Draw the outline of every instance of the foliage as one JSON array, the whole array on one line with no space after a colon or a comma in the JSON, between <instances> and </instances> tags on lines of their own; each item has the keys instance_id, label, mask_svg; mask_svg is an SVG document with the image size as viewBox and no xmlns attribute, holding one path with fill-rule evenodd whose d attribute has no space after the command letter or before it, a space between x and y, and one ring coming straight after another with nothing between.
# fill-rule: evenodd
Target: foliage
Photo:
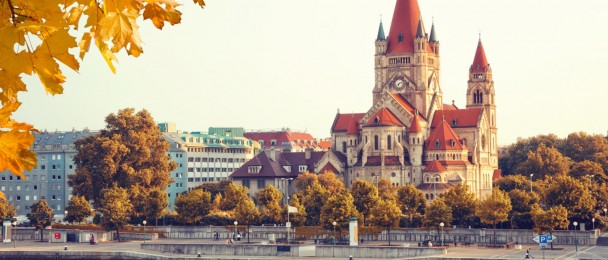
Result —
<instances>
[{"instance_id":1,"label":"foliage","mask_svg":"<svg viewBox=\"0 0 608 260\"><path fill-rule=\"evenodd\" d=\"M53 216L54 218L53 210L48 204L45 200L39 200L31 206L31 213L28 213L27 216L32 226L34 226L38 230L43 230L52 224ZM43 232L39 232L41 241L43 241Z\"/></svg>"},{"instance_id":2,"label":"foliage","mask_svg":"<svg viewBox=\"0 0 608 260\"><path fill-rule=\"evenodd\" d=\"M70 223L77 222L79 223L85 221L85 219L93 215L93 212L89 203L83 196L72 196L65 209L69 213L65 216L64 220Z\"/></svg>"},{"instance_id":3,"label":"foliage","mask_svg":"<svg viewBox=\"0 0 608 260\"><path fill-rule=\"evenodd\" d=\"M8 218L12 218L16 215L16 211L15 207L11 204L5 199L4 198L0 198L0 219Z\"/></svg>"},{"instance_id":4,"label":"foliage","mask_svg":"<svg viewBox=\"0 0 608 260\"><path fill-rule=\"evenodd\" d=\"M536 151L538 147L541 143L548 147L561 147L564 142L555 135L551 134L549 135L540 135L524 139L518 139L516 143L511 145L508 147L505 155L499 158L499 167L502 171L504 175L510 175L518 173L521 173L518 168L523 162L527 160L529 151Z\"/></svg>"},{"instance_id":5,"label":"foliage","mask_svg":"<svg viewBox=\"0 0 608 260\"><path fill-rule=\"evenodd\" d=\"M374 207L371 209L369 222L373 224L371 225L382 227L388 229L389 245L391 244L390 235L390 229L398 226L401 214L401 211L396 202L392 200L378 200Z\"/></svg>"},{"instance_id":6,"label":"foliage","mask_svg":"<svg viewBox=\"0 0 608 260\"><path fill-rule=\"evenodd\" d=\"M202 217L200 221L201 225L223 226L225 226L232 225L234 221L234 218L225 212L217 211L213 211L208 214Z\"/></svg>"},{"instance_id":7,"label":"foliage","mask_svg":"<svg viewBox=\"0 0 608 260\"><path fill-rule=\"evenodd\" d=\"M240 201L249 200L249 198L247 195L247 188L243 186L235 184L231 182L226 187L224 192L225 196L222 201L221 206L221 210L229 211L235 209Z\"/></svg>"},{"instance_id":8,"label":"foliage","mask_svg":"<svg viewBox=\"0 0 608 260\"><path fill-rule=\"evenodd\" d=\"M378 182L378 192L379 196L381 199L390 200L395 200L396 198L397 186L393 186L389 179L380 179Z\"/></svg>"},{"instance_id":9,"label":"foliage","mask_svg":"<svg viewBox=\"0 0 608 260\"><path fill-rule=\"evenodd\" d=\"M11 117L21 104L18 99L18 92L27 91L27 87L21 76L36 74L49 95L63 94L63 84L66 78L59 66L66 67L77 72L92 42L94 42L110 69L115 72L114 64L117 60L115 54L124 49L130 55L137 57L143 52L137 21L143 17L143 20L150 20L155 27L162 29L166 21L172 25L180 23L182 14L175 8L180 4L176 1L158 0L126 0L118 1L96 0L49 0L45 1L25 0L0 0L0 66L0 145L0 171L7 170L25 179L23 172L31 170L36 164L35 154L29 150L34 141L32 125L14 121ZM201 8L205 5L204 0L194 0ZM79 53L80 61L76 59L74 52Z\"/></svg>"},{"instance_id":10,"label":"foliage","mask_svg":"<svg viewBox=\"0 0 608 260\"><path fill-rule=\"evenodd\" d=\"M212 212L216 212L221 211L221 208L223 197L221 193L218 193L214 198L212 204Z\"/></svg>"},{"instance_id":11,"label":"foliage","mask_svg":"<svg viewBox=\"0 0 608 260\"><path fill-rule=\"evenodd\" d=\"M117 114L111 114L106 117L106 128L96 135L88 136L75 142L75 146L77 153L74 159L76 166L76 173L69 176L68 184L73 187L73 195L83 196L88 200L92 200L95 208L99 208L102 201L102 191L115 186L126 189L129 198L137 209L143 209L146 201L138 198L148 198L151 190L164 190L171 183L170 172L176 168L176 164L166 155L169 149L169 144L162 136L157 126L149 112L145 110L135 113L134 108L121 109ZM141 216L142 211L131 211L132 216Z\"/></svg>"},{"instance_id":12,"label":"foliage","mask_svg":"<svg viewBox=\"0 0 608 260\"><path fill-rule=\"evenodd\" d=\"M289 219L293 226L295 227L302 226L305 224L307 218L306 209L300 202L299 196L294 194L289 205L296 208L298 212L296 213L288 213L290 214ZM283 209L283 219L287 220L287 215L286 217L288 211L287 204Z\"/></svg>"},{"instance_id":13,"label":"foliage","mask_svg":"<svg viewBox=\"0 0 608 260\"><path fill-rule=\"evenodd\" d=\"M178 195L175 201L175 209L178 215L177 220L182 223L189 224L193 224L197 223L206 215L210 212L212 206L211 203L211 197L210 193L201 189L194 189L186 193Z\"/></svg>"},{"instance_id":14,"label":"foliage","mask_svg":"<svg viewBox=\"0 0 608 260\"><path fill-rule=\"evenodd\" d=\"M531 212L532 219L534 223L536 231L542 234L548 232L555 230L557 228L567 228L569 224L568 217L568 211L564 206L559 205L552 207L546 211L542 210L539 206L534 206Z\"/></svg>"},{"instance_id":15,"label":"foliage","mask_svg":"<svg viewBox=\"0 0 608 260\"><path fill-rule=\"evenodd\" d=\"M566 156L577 162L581 162L587 160L593 160L596 154L601 153L608 151L608 139L601 135L590 135L584 132L576 132L568 135L563 146L562 153Z\"/></svg>"},{"instance_id":16,"label":"foliage","mask_svg":"<svg viewBox=\"0 0 608 260\"><path fill-rule=\"evenodd\" d=\"M543 144L540 144L536 151L529 151L527 160L522 163L518 168L518 172L525 175L533 174L543 179L546 176L551 176L562 175L567 173L571 163L570 159L563 156L555 147L547 147Z\"/></svg>"},{"instance_id":17,"label":"foliage","mask_svg":"<svg viewBox=\"0 0 608 260\"><path fill-rule=\"evenodd\" d=\"M261 190L257 193L257 200L259 204L260 208L260 212L263 217L263 223L275 223L277 224L281 222L282 212L281 202L283 198L283 193L272 185L270 185L265 188Z\"/></svg>"},{"instance_id":18,"label":"foliage","mask_svg":"<svg viewBox=\"0 0 608 260\"><path fill-rule=\"evenodd\" d=\"M163 216L164 210L169 206L168 199L168 195L165 191L156 189L149 193L148 197L144 198L146 202L145 201L144 208L144 216L143 214L144 219L151 219L156 221Z\"/></svg>"},{"instance_id":19,"label":"foliage","mask_svg":"<svg viewBox=\"0 0 608 260\"><path fill-rule=\"evenodd\" d=\"M256 207L252 200L247 198L239 203L236 207L234 212L235 218L240 224L244 224L248 227L257 222L260 217L260 213ZM252 235L247 234L248 243L251 236ZM249 227L246 232L249 233Z\"/></svg>"},{"instance_id":20,"label":"foliage","mask_svg":"<svg viewBox=\"0 0 608 260\"><path fill-rule=\"evenodd\" d=\"M358 179L351 185L351 193L354 199L354 204L358 212L362 214L364 224L369 217L371 208L375 205L379 199L378 195L378 191L374 184L368 181Z\"/></svg>"},{"instance_id":21,"label":"foliage","mask_svg":"<svg viewBox=\"0 0 608 260\"><path fill-rule=\"evenodd\" d=\"M211 194L211 197L214 201L218 194L223 196L224 192L226 188L232 181L228 180L223 180L218 182L214 182L204 183L194 189L198 189L201 188L207 191Z\"/></svg>"},{"instance_id":22,"label":"foliage","mask_svg":"<svg viewBox=\"0 0 608 260\"><path fill-rule=\"evenodd\" d=\"M426 206L426 200L423 193L411 184L409 184L404 186L400 186L397 191L397 201L399 206L400 206L403 213L409 215L410 217L417 214L424 214Z\"/></svg>"},{"instance_id":23,"label":"foliage","mask_svg":"<svg viewBox=\"0 0 608 260\"><path fill-rule=\"evenodd\" d=\"M115 186L114 187L105 189L102 192L101 204L98 210L101 214L100 224L106 231L115 230L117 231L118 241L120 241L120 236L119 229L123 228L127 225L133 210L133 206L128 196L127 189Z\"/></svg>"},{"instance_id":24,"label":"foliage","mask_svg":"<svg viewBox=\"0 0 608 260\"><path fill-rule=\"evenodd\" d=\"M320 184L324 187L331 193L341 192L345 192L346 190L344 184L334 173L329 171L325 171L324 173L318 175L318 180Z\"/></svg>"},{"instance_id":25,"label":"foliage","mask_svg":"<svg viewBox=\"0 0 608 260\"><path fill-rule=\"evenodd\" d=\"M306 171L302 173L295 179L295 185L297 189L298 190L302 191L314 183L319 181L318 177L316 174Z\"/></svg>"},{"instance_id":26,"label":"foliage","mask_svg":"<svg viewBox=\"0 0 608 260\"><path fill-rule=\"evenodd\" d=\"M439 224L443 222L446 225L452 222L452 209L447 206L443 198L437 198L430 203L427 207L425 211L426 212L424 217L423 224L428 227L435 227L439 228Z\"/></svg>"},{"instance_id":27,"label":"foliage","mask_svg":"<svg viewBox=\"0 0 608 260\"><path fill-rule=\"evenodd\" d=\"M494 186L499 188L501 190L507 192L509 192L516 189L523 190L530 189L530 179L523 175L511 175L501 178L495 182L494 181Z\"/></svg>"},{"instance_id":28,"label":"foliage","mask_svg":"<svg viewBox=\"0 0 608 260\"><path fill-rule=\"evenodd\" d=\"M325 235L327 232L323 227L319 226L303 226L296 229L295 230L295 236L298 238L310 239L314 237L319 237Z\"/></svg>"},{"instance_id":29,"label":"foliage","mask_svg":"<svg viewBox=\"0 0 608 260\"><path fill-rule=\"evenodd\" d=\"M568 209L568 218L573 218L583 220L587 220L591 219L592 211L596 205L596 201L583 183L569 176L564 175L562 176L557 176L551 179L547 188L542 196L542 203L548 208L560 205Z\"/></svg>"},{"instance_id":30,"label":"foliage","mask_svg":"<svg viewBox=\"0 0 608 260\"><path fill-rule=\"evenodd\" d=\"M452 208L452 214L453 224L464 225L474 215L478 205L478 201L475 196L470 190L468 185L464 184L458 184L450 189L446 192L442 194L444 201L448 207Z\"/></svg>"},{"instance_id":31,"label":"foliage","mask_svg":"<svg viewBox=\"0 0 608 260\"><path fill-rule=\"evenodd\" d=\"M320 219L320 224L327 230L331 230L335 227L331 223L336 222L337 224L335 228L337 231L348 230L349 219L353 217L358 218L359 214L354 205L354 201L353 196L349 193L336 193L332 194L323 206L321 210Z\"/></svg>"},{"instance_id":32,"label":"foliage","mask_svg":"<svg viewBox=\"0 0 608 260\"><path fill-rule=\"evenodd\" d=\"M508 215L512 208L511 202L509 196L504 192L497 188L494 188L490 196L482 200L480 204L476 214L480 219L482 223L489 224L493 225L495 229L497 223L506 221L508 219Z\"/></svg>"},{"instance_id":33,"label":"foliage","mask_svg":"<svg viewBox=\"0 0 608 260\"><path fill-rule=\"evenodd\" d=\"M306 210L307 219L306 220L306 225L312 226L320 224L320 220L321 210L324 205L329 198L330 194L326 189L317 182L313 182L312 184L308 186L305 190L301 190L300 192L302 200L302 203Z\"/></svg>"},{"instance_id":34,"label":"foliage","mask_svg":"<svg viewBox=\"0 0 608 260\"><path fill-rule=\"evenodd\" d=\"M527 229L532 228L533 223L531 220L531 212L533 207L538 206L539 198L537 194L528 192L526 190L514 189L507 193L510 199L512 205L512 209L509 214L511 221L511 226L514 228L525 228Z\"/></svg>"},{"instance_id":35,"label":"foliage","mask_svg":"<svg viewBox=\"0 0 608 260\"><path fill-rule=\"evenodd\" d=\"M585 161L578 162L572 165L572 167L569 172L569 175L576 179L583 180L583 178L590 178L589 181L604 183L608 182L608 177L607 177L601 164L599 163L587 160L583 160Z\"/></svg>"}]
</instances>

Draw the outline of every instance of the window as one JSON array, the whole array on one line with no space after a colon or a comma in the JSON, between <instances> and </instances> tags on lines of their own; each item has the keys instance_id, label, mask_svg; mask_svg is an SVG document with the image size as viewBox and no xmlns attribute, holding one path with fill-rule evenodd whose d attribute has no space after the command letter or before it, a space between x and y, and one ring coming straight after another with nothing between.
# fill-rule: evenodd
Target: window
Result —
<instances>
[{"instance_id":1,"label":"window","mask_svg":"<svg viewBox=\"0 0 608 260\"><path fill-rule=\"evenodd\" d=\"M452 139L451 141L450 139L450 143L451 147L454 147L456 142Z\"/></svg>"},{"instance_id":2,"label":"window","mask_svg":"<svg viewBox=\"0 0 608 260\"><path fill-rule=\"evenodd\" d=\"M73 169L73 165L69 165L69 169Z\"/></svg>"},{"instance_id":3,"label":"window","mask_svg":"<svg viewBox=\"0 0 608 260\"><path fill-rule=\"evenodd\" d=\"M404 35L401 31L398 35L398 41L399 43L403 43L404 37Z\"/></svg>"},{"instance_id":4,"label":"window","mask_svg":"<svg viewBox=\"0 0 608 260\"><path fill-rule=\"evenodd\" d=\"M277 140L276 139L272 139L271 142L271 146L276 146L277 142Z\"/></svg>"},{"instance_id":5,"label":"window","mask_svg":"<svg viewBox=\"0 0 608 260\"><path fill-rule=\"evenodd\" d=\"M263 166L249 166L248 169L248 173L259 173L262 167Z\"/></svg>"},{"instance_id":6,"label":"window","mask_svg":"<svg viewBox=\"0 0 608 260\"><path fill-rule=\"evenodd\" d=\"M378 137L376 134L374 137L374 150L378 150L379 143L378 142Z\"/></svg>"},{"instance_id":7,"label":"window","mask_svg":"<svg viewBox=\"0 0 608 260\"><path fill-rule=\"evenodd\" d=\"M440 146L440 141L438 140L435 141L435 145L438 149Z\"/></svg>"},{"instance_id":8,"label":"window","mask_svg":"<svg viewBox=\"0 0 608 260\"><path fill-rule=\"evenodd\" d=\"M307 165L299 165L298 170L299 168L299 172L305 172L307 169Z\"/></svg>"},{"instance_id":9,"label":"window","mask_svg":"<svg viewBox=\"0 0 608 260\"><path fill-rule=\"evenodd\" d=\"M452 121L452 125L453 127L456 126L457 122L458 121L454 118Z\"/></svg>"},{"instance_id":10,"label":"window","mask_svg":"<svg viewBox=\"0 0 608 260\"><path fill-rule=\"evenodd\" d=\"M347 144L344 140L344 142L342 142L343 150L342 148L343 152L343 153L347 153Z\"/></svg>"},{"instance_id":11,"label":"window","mask_svg":"<svg viewBox=\"0 0 608 260\"><path fill-rule=\"evenodd\" d=\"M41 165L41 170L45 170L46 166L47 165Z\"/></svg>"},{"instance_id":12,"label":"window","mask_svg":"<svg viewBox=\"0 0 608 260\"><path fill-rule=\"evenodd\" d=\"M33 199L34 201L38 200L37 195L33 195Z\"/></svg>"},{"instance_id":13,"label":"window","mask_svg":"<svg viewBox=\"0 0 608 260\"><path fill-rule=\"evenodd\" d=\"M387 149L390 150L392 149L391 135L388 135L387 138Z\"/></svg>"},{"instance_id":14,"label":"window","mask_svg":"<svg viewBox=\"0 0 608 260\"><path fill-rule=\"evenodd\" d=\"M30 196L28 195L26 195L25 198L26 201L29 201L30 200Z\"/></svg>"},{"instance_id":15,"label":"window","mask_svg":"<svg viewBox=\"0 0 608 260\"><path fill-rule=\"evenodd\" d=\"M20 195L17 195L16 198L17 201L20 201L21 198Z\"/></svg>"},{"instance_id":16,"label":"window","mask_svg":"<svg viewBox=\"0 0 608 260\"><path fill-rule=\"evenodd\" d=\"M265 180L258 180L257 183L258 189L262 189L265 188Z\"/></svg>"},{"instance_id":17,"label":"window","mask_svg":"<svg viewBox=\"0 0 608 260\"><path fill-rule=\"evenodd\" d=\"M242 180L242 185L245 187L249 188L250 186L250 180Z\"/></svg>"},{"instance_id":18,"label":"window","mask_svg":"<svg viewBox=\"0 0 608 260\"><path fill-rule=\"evenodd\" d=\"M392 177L396 177L396 173L394 172L392 172L391 175Z\"/></svg>"},{"instance_id":19,"label":"window","mask_svg":"<svg viewBox=\"0 0 608 260\"><path fill-rule=\"evenodd\" d=\"M1 192L2 191L5 191L5 186L4 185L0 187Z\"/></svg>"}]
</instances>

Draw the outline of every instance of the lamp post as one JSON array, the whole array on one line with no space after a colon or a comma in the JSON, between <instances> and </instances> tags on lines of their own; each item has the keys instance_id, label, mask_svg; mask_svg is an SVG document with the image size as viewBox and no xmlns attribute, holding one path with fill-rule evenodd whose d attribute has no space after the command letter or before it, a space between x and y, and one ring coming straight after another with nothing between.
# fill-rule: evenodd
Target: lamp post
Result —
<instances>
[{"instance_id":1,"label":"lamp post","mask_svg":"<svg viewBox=\"0 0 608 260\"><path fill-rule=\"evenodd\" d=\"M144 226L144 243L146 243L146 226L147 222L146 220L142 220L144 221L142 222Z\"/></svg>"},{"instance_id":2,"label":"lamp post","mask_svg":"<svg viewBox=\"0 0 608 260\"><path fill-rule=\"evenodd\" d=\"M290 220L289 203L290 196L289 191L289 185L293 178L281 178L282 181L286 181L287 182L286 189L286 195L287 201L286 199L287 209L287 221L286 225L287 231L287 244L289 245L290 232L291 226Z\"/></svg>"},{"instance_id":3,"label":"lamp post","mask_svg":"<svg viewBox=\"0 0 608 260\"><path fill-rule=\"evenodd\" d=\"M606 208L603 209L603 210L605 214L605 218L607 215L608 209Z\"/></svg>"},{"instance_id":4,"label":"lamp post","mask_svg":"<svg viewBox=\"0 0 608 260\"><path fill-rule=\"evenodd\" d=\"M532 180L533 174L530 174L530 192L533 192L532 187Z\"/></svg>"},{"instance_id":5,"label":"lamp post","mask_svg":"<svg viewBox=\"0 0 608 260\"><path fill-rule=\"evenodd\" d=\"M442 222L438 225L440 225L441 231L441 246L443 246L443 231L444 223Z\"/></svg>"},{"instance_id":6,"label":"lamp post","mask_svg":"<svg viewBox=\"0 0 608 260\"><path fill-rule=\"evenodd\" d=\"M69 221L67 219L68 212L66 209L64 212L64 220L68 222L69 224Z\"/></svg>"},{"instance_id":7,"label":"lamp post","mask_svg":"<svg viewBox=\"0 0 608 260\"><path fill-rule=\"evenodd\" d=\"M578 222L574 221L576 222L573 222L575 234L575 242L576 252L578 252L578 238L576 233L576 229L578 224Z\"/></svg>"},{"instance_id":8,"label":"lamp post","mask_svg":"<svg viewBox=\"0 0 608 260\"><path fill-rule=\"evenodd\" d=\"M238 221L234 221L235 230L234 232L233 239L234 237L234 242L236 245L237 241L236 237L237 231L237 229Z\"/></svg>"},{"instance_id":9,"label":"lamp post","mask_svg":"<svg viewBox=\"0 0 608 260\"><path fill-rule=\"evenodd\" d=\"M11 224L13 230L12 231L12 235L11 233L12 237L10 238L12 238L14 246L15 249L16 247L15 232L16 221L12 221Z\"/></svg>"},{"instance_id":10,"label":"lamp post","mask_svg":"<svg viewBox=\"0 0 608 260\"><path fill-rule=\"evenodd\" d=\"M336 243L336 228L337 222L335 221L332 222L333 228L333 244L335 247Z\"/></svg>"}]
</instances>

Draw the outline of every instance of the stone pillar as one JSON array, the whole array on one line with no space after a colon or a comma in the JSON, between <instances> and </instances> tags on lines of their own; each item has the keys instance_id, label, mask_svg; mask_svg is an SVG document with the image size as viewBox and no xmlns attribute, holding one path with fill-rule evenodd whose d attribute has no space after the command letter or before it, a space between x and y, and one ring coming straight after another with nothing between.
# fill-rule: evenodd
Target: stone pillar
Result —
<instances>
[{"instance_id":1,"label":"stone pillar","mask_svg":"<svg viewBox=\"0 0 608 260\"><path fill-rule=\"evenodd\" d=\"M349 238L350 246L357 246L358 244L359 239L358 232L358 225L357 218L350 218L349 221Z\"/></svg>"}]
</instances>

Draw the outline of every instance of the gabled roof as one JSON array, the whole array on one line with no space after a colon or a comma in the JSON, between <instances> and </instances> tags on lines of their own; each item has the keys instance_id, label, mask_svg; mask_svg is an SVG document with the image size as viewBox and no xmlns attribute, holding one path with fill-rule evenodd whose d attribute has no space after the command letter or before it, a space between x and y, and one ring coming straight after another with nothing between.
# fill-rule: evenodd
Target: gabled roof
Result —
<instances>
[{"instance_id":1,"label":"gabled roof","mask_svg":"<svg viewBox=\"0 0 608 260\"><path fill-rule=\"evenodd\" d=\"M369 119L365 125L366 126L404 126L404 125L388 108L384 107L377 111L375 115Z\"/></svg>"},{"instance_id":2,"label":"gabled roof","mask_svg":"<svg viewBox=\"0 0 608 260\"><path fill-rule=\"evenodd\" d=\"M306 148L314 148L321 147L319 141L315 139L312 135L308 133L296 132L285 130L286 131L263 132L248 132L244 133L244 136L249 139L256 141L263 141L262 148L278 147L282 147L284 143L291 143L295 146L300 146ZM270 144L272 140L276 141L275 145Z\"/></svg>"},{"instance_id":3,"label":"gabled roof","mask_svg":"<svg viewBox=\"0 0 608 260\"><path fill-rule=\"evenodd\" d=\"M339 112L336 116L332 125L331 131L334 132L348 132L349 127L351 126L351 122L354 122L356 124L359 120L365 116L365 113L357 113L339 114Z\"/></svg>"},{"instance_id":4,"label":"gabled roof","mask_svg":"<svg viewBox=\"0 0 608 260\"><path fill-rule=\"evenodd\" d=\"M444 172L448 170L437 160L433 160L433 161L429 163L423 171L426 172Z\"/></svg>"},{"instance_id":5,"label":"gabled roof","mask_svg":"<svg viewBox=\"0 0 608 260\"><path fill-rule=\"evenodd\" d=\"M415 109L401 94L395 93L390 93L391 97L399 103L404 109L410 113L410 115L414 115L415 113Z\"/></svg>"},{"instance_id":6,"label":"gabled roof","mask_svg":"<svg viewBox=\"0 0 608 260\"><path fill-rule=\"evenodd\" d=\"M428 151L447 150L465 150L466 148L460 143L460 139L458 136L445 120L442 120L438 127L433 130L427 140L427 144L426 148Z\"/></svg>"},{"instance_id":7,"label":"gabled roof","mask_svg":"<svg viewBox=\"0 0 608 260\"><path fill-rule=\"evenodd\" d=\"M482 44L481 39L480 39L477 47L473 63L471 66L470 71L473 73L481 72L485 72L488 67L489 69L489 64L486 57L484 49Z\"/></svg>"},{"instance_id":8,"label":"gabled roof","mask_svg":"<svg viewBox=\"0 0 608 260\"><path fill-rule=\"evenodd\" d=\"M480 121L482 114L482 108L469 108L467 109L441 110L435 111L433 119L431 126L431 129L435 128L441 124L442 118L453 128L470 127L477 127Z\"/></svg>"},{"instance_id":9,"label":"gabled roof","mask_svg":"<svg viewBox=\"0 0 608 260\"><path fill-rule=\"evenodd\" d=\"M445 110L456 110L458 109L455 105L451 104L443 104L442 109Z\"/></svg>"},{"instance_id":10,"label":"gabled roof","mask_svg":"<svg viewBox=\"0 0 608 260\"><path fill-rule=\"evenodd\" d=\"M325 151L319 152L311 151L310 158L306 159L306 152L281 152L277 150L267 150L261 152L252 159L248 161L230 175L230 178L260 178L297 177L299 173L299 166L306 165L309 172L313 172L315 164L324 156ZM259 173L249 173L249 166L262 166ZM275 160L271 160L272 154L270 153L275 153ZM284 168L290 168L289 172Z\"/></svg>"},{"instance_id":11,"label":"gabled roof","mask_svg":"<svg viewBox=\"0 0 608 260\"><path fill-rule=\"evenodd\" d=\"M417 188L418 189L422 191L441 191L449 189L454 185L452 185L448 183L423 183L416 186Z\"/></svg>"},{"instance_id":12,"label":"gabled roof","mask_svg":"<svg viewBox=\"0 0 608 260\"><path fill-rule=\"evenodd\" d=\"M387 54L414 53L414 41L420 19L420 11L417 0L397 0L388 36Z\"/></svg>"}]
</instances>

